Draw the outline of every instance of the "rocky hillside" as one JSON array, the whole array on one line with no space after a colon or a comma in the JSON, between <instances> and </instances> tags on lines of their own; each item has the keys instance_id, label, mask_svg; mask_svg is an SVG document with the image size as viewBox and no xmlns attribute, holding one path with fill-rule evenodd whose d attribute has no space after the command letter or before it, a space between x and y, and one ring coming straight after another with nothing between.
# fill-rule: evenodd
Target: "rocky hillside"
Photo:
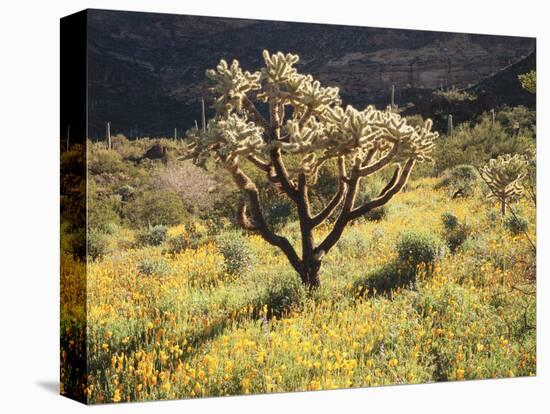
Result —
<instances>
[{"instance_id":1,"label":"rocky hillside","mask_svg":"<svg viewBox=\"0 0 550 414\"><path fill-rule=\"evenodd\" d=\"M200 119L198 99L202 96L209 100L204 73L207 68L212 67L222 58L238 58L244 68L254 70L261 65L261 50L293 52L301 55L300 70L312 74L327 85L339 85L344 102L362 106L370 102L382 106L388 103L391 84L396 84L396 101L401 107L415 99L415 91L424 91L451 85L461 88L472 86L528 56L535 49L535 39L528 38L312 24L262 21L143 13L89 10L89 57L90 137L103 137L105 121L111 121L113 132L129 136L164 135L172 136L175 127L182 132L193 125L195 119Z\"/></svg>"}]
</instances>

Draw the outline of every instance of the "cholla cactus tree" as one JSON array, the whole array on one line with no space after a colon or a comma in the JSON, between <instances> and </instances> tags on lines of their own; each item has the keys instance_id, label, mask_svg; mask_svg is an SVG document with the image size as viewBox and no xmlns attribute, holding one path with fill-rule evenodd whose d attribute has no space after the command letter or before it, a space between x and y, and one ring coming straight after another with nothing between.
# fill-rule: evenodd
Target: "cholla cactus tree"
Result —
<instances>
[{"instance_id":1,"label":"cholla cactus tree","mask_svg":"<svg viewBox=\"0 0 550 414\"><path fill-rule=\"evenodd\" d=\"M258 72L243 71L237 59L230 64L223 59L215 69L208 70L206 74L214 83L213 92L218 94L214 104L216 115L209 121L205 133L193 128L188 132L190 156L199 164L211 155L227 169L245 196L238 209L239 222L246 229L258 233L269 243L279 248L307 286L316 287L320 285L319 272L323 258L339 240L347 224L372 210L385 204L404 187L416 163L428 160L438 134L431 131L432 121L428 120L421 128L407 125L406 120L390 110L380 111L371 106L359 110L351 106L342 107L337 87L324 87L310 75L300 74L294 66L299 60L298 55L263 51L265 66ZM265 220L257 186L241 168L246 161L264 172L268 180L296 205L301 233L301 255L285 237L274 233ZM315 184L319 169L327 162L337 162L339 187L328 203L319 211L313 212L309 197L309 188ZM394 168L392 176L377 196L357 206L355 202L360 181L391 166ZM338 216L322 241L316 243L313 230L332 216ZM285 166L286 156L301 160L297 168L291 170ZM266 109L258 109L257 103L265 104Z\"/></svg>"},{"instance_id":2,"label":"cholla cactus tree","mask_svg":"<svg viewBox=\"0 0 550 414\"><path fill-rule=\"evenodd\" d=\"M489 197L495 199L500 203L502 216L505 216L507 204L518 199L523 195L524 189L521 182L527 173L527 161L524 156L517 154L514 156L507 154L494 159L490 159L489 164L480 169L480 174L491 190Z\"/></svg>"}]
</instances>

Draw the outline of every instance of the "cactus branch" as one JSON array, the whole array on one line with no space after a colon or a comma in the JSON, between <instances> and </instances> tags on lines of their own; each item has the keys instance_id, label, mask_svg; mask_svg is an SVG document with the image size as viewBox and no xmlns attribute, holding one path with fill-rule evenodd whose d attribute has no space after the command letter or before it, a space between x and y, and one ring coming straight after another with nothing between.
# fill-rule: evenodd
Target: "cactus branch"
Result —
<instances>
[{"instance_id":1,"label":"cactus branch","mask_svg":"<svg viewBox=\"0 0 550 414\"><path fill-rule=\"evenodd\" d=\"M267 242L281 249L288 259L291 264L298 273L302 274L302 264L294 249L288 240L284 237L277 235L270 230L263 216L258 190L256 186L248 176L238 167L236 163L230 162L227 166L233 177L234 181L239 188L244 191L248 199L248 205L250 212L250 218L248 217L246 204L242 203L239 208L239 217L243 226L248 230L258 231Z\"/></svg>"},{"instance_id":2,"label":"cactus branch","mask_svg":"<svg viewBox=\"0 0 550 414\"><path fill-rule=\"evenodd\" d=\"M397 175L398 169L394 173L394 175L388 184L394 182L394 184L379 196L376 198L367 202L350 212L350 219L355 219L362 216L375 208L380 207L390 201L392 197L400 191L407 182L415 162L415 160L411 158L406 162L405 166L400 174L398 179L393 178Z\"/></svg>"}]
</instances>

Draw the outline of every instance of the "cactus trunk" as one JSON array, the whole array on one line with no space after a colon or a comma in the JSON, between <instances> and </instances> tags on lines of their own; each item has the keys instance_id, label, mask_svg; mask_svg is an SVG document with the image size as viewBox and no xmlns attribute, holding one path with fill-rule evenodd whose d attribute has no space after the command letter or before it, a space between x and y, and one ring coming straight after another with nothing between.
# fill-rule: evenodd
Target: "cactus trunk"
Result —
<instances>
[{"instance_id":1,"label":"cactus trunk","mask_svg":"<svg viewBox=\"0 0 550 414\"><path fill-rule=\"evenodd\" d=\"M311 290L317 289L321 284L320 277L319 272L320 274L321 261L313 259L304 264L304 268L300 275L304 284Z\"/></svg>"}]
</instances>

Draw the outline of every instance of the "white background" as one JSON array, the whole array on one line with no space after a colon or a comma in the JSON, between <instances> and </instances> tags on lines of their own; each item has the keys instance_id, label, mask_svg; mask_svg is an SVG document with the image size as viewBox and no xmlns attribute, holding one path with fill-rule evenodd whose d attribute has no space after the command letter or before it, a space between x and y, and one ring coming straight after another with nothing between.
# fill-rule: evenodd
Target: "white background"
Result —
<instances>
[{"instance_id":1,"label":"white background","mask_svg":"<svg viewBox=\"0 0 550 414\"><path fill-rule=\"evenodd\" d=\"M549 146L546 142L548 128L543 117L549 109L547 90L549 59L549 25L543 1L413 1L399 0L373 2L339 0L330 2L286 0L227 1L125 0L84 1L78 0L32 1L11 0L3 2L0 13L0 351L0 411L7 413L20 412L83 412L86 407L57 395L59 313L58 204L59 18L84 8L104 8L325 23L530 36L538 37L538 121L539 189L538 240L539 252L538 275L538 376L534 378L407 386L277 395L102 406L93 407L93 412L254 412L258 413L365 412L527 413L550 412L549 349L548 321L549 307L548 258L548 172Z\"/></svg>"}]
</instances>

